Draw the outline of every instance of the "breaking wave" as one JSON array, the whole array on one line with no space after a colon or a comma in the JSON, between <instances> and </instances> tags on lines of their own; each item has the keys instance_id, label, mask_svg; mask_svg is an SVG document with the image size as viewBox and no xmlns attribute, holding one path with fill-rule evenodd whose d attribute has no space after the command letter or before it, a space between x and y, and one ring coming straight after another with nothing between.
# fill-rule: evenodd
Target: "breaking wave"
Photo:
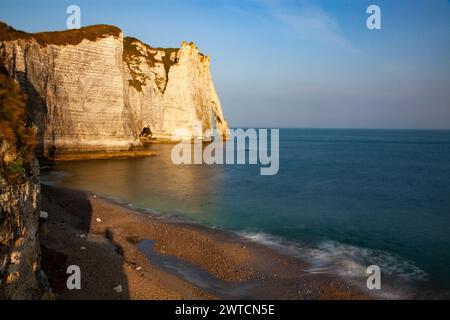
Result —
<instances>
[{"instance_id":1,"label":"breaking wave","mask_svg":"<svg viewBox=\"0 0 450 320\"><path fill-rule=\"evenodd\" d=\"M365 285L367 277L366 268L371 265L376 265L380 267L383 279L389 284L385 288L384 293L394 298L404 297L407 292L412 295L412 287L427 281L428 277L427 273L410 261L398 255L384 251L350 245L330 240L320 242L314 245L302 245L290 242L278 237L262 233L246 232L239 232L238 234L248 240L268 246L284 254L300 258L310 263L310 267L307 271L313 273L336 273L341 276L351 280L354 284Z\"/></svg>"}]
</instances>

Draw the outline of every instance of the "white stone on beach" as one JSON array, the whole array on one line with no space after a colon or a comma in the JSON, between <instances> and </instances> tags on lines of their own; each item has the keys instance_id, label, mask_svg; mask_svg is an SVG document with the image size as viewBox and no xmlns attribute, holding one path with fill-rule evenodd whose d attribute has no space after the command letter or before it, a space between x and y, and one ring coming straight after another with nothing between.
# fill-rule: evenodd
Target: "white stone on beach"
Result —
<instances>
[{"instance_id":1,"label":"white stone on beach","mask_svg":"<svg viewBox=\"0 0 450 320\"><path fill-rule=\"evenodd\" d=\"M40 218L47 219L48 219L48 213L44 211L40 211Z\"/></svg>"},{"instance_id":2,"label":"white stone on beach","mask_svg":"<svg viewBox=\"0 0 450 320\"><path fill-rule=\"evenodd\" d=\"M87 236L84 234L80 234L79 236L80 238L84 238Z\"/></svg>"},{"instance_id":3,"label":"white stone on beach","mask_svg":"<svg viewBox=\"0 0 450 320\"><path fill-rule=\"evenodd\" d=\"M96 221L99 223L103 221L99 218L96 218Z\"/></svg>"},{"instance_id":4,"label":"white stone on beach","mask_svg":"<svg viewBox=\"0 0 450 320\"><path fill-rule=\"evenodd\" d=\"M138 271L142 270L142 267L137 267L136 270Z\"/></svg>"},{"instance_id":5,"label":"white stone on beach","mask_svg":"<svg viewBox=\"0 0 450 320\"><path fill-rule=\"evenodd\" d=\"M119 293L123 292L122 291L122 287L123 286L119 285L116 287L112 289L116 292Z\"/></svg>"}]
</instances>

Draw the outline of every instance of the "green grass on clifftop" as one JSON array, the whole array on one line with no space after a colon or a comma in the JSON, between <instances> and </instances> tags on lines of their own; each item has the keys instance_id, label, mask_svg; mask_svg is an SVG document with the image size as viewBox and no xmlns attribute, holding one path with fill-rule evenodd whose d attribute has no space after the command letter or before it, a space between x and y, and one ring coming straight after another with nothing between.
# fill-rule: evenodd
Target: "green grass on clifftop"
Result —
<instances>
[{"instance_id":1,"label":"green grass on clifftop","mask_svg":"<svg viewBox=\"0 0 450 320\"><path fill-rule=\"evenodd\" d=\"M121 30L115 26L105 25L97 25L89 26L78 29L50 32L28 33L21 31L19 31L0 21L0 41L9 41L22 39L27 40L35 39L40 45L76 45L85 40L94 41L111 36L120 37Z\"/></svg>"}]
</instances>

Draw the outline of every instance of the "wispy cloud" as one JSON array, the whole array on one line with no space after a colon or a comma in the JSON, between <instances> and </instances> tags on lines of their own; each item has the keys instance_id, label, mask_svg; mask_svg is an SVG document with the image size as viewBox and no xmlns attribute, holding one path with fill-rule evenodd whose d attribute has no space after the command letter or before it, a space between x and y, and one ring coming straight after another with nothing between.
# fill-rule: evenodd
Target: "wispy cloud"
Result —
<instances>
[{"instance_id":1,"label":"wispy cloud","mask_svg":"<svg viewBox=\"0 0 450 320\"><path fill-rule=\"evenodd\" d=\"M336 44L340 46L354 50L355 49L351 42L345 37L335 17L331 13L327 12L316 3L306 0L264 0L259 2L267 15L290 29L304 39L322 41Z\"/></svg>"}]
</instances>

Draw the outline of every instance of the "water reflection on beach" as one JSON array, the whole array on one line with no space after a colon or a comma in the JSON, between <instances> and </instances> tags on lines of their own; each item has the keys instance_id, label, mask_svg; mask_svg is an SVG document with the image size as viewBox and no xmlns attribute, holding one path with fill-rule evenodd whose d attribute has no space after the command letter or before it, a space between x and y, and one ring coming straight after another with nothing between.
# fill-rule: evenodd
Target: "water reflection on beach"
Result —
<instances>
[{"instance_id":1,"label":"water reflection on beach","mask_svg":"<svg viewBox=\"0 0 450 320\"><path fill-rule=\"evenodd\" d=\"M154 209L163 214L183 215L188 214L201 221L211 221L213 213L217 211L214 204L220 195L224 179L223 166L189 165L173 165L170 156L172 145L161 145L151 146L159 154L155 157L135 158L108 160L80 161L56 164L55 166L42 169L42 181L46 183L55 184L77 189L82 189L100 195L121 199L129 202L138 207Z\"/></svg>"}]
</instances>

